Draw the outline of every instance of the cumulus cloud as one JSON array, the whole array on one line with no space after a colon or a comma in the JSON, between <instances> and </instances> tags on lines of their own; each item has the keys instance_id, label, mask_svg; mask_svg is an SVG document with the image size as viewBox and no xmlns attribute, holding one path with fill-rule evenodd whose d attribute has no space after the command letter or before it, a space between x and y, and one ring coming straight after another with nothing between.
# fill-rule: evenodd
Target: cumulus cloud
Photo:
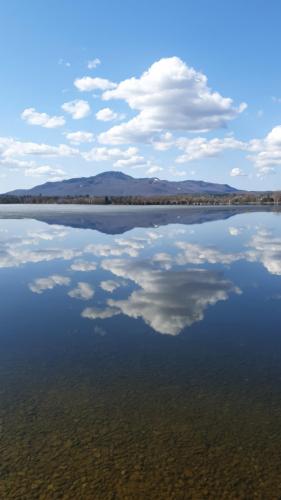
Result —
<instances>
[{"instance_id":1,"label":"cumulus cloud","mask_svg":"<svg viewBox=\"0 0 281 500\"><path fill-rule=\"evenodd\" d=\"M275 166L281 166L281 125L278 125L269 132L264 139L255 139L249 142L249 149L253 154L248 157L255 165L260 172L264 175L268 174L273 172Z\"/></svg>"},{"instance_id":2,"label":"cumulus cloud","mask_svg":"<svg viewBox=\"0 0 281 500\"><path fill-rule=\"evenodd\" d=\"M57 286L68 286L70 283L70 279L64 276L58 275L51 275L51 276L44 278L40 278L35 280L31 283L28 285L30 290L35 293L40 294L47 290L50 290Z\"/></svg>"},{"instance_id":3,"label":"cumulus cloud","mask_svg":"<svg viewBox=\"0 0 281 500\"><path fill-rule=\"evenodd\" d=\"M153 175L158 173L164 170L163 169L163 168L159 166L155 165L151 166L150 166L146 172L149 175Z\"/></svg>"},{"instance_id":4,"label":"cumulus cloud","mask_svg":"<svg viewBox=\"0 0 281 500\"><path fill-rule=\"evenodd\" d=\"M269 174L275 173L275 167L281 166L281 124L271 130L263 139L253 139L249 141L244 141L238 140L233 137L218 138L208 139L204 137L197 137L193 138L181 137L175 140L169 135L165 138L161 138L153 142L154 149L164 150L175 147L184 152L176 158L176 163L185 163L196 160L200 160L206 158L218 157L223 152L232 150L235 151L243 151L248 153L247 159L251 161L257 169L257 176L263 177ZM240 167L234 167L230 172L230 176L247 176Z\"/></svg>"},{"instance_id":5,"label":"cumulus cloud","mask_svg":"<svg viewBox=\"0 0 281 500\"><path fill-rule=\"evenodd\" d=\"M89 103L86 101L77 99L72 101L66 102L61 106L63 110L71 115L74 120L75 118L75 120L84 118L89 115L91 111Z\"/></svg>"},{"instance_id":6,"label":"cumulus cloud","mask_svg":"<svg viewBox=\"0 0 281 500\"><path fill-rule=\"evenodd\" d=\"M238 167L234 167L236 168L232 168L232 170L230 172L230 176L234 177L241 176L246 176L246 175L242 169Z\"/></svg>"},{"instance_id":7,"label":"cumulus cloud","mask_svg":"<svg viewBox=\"0 0 281 500\"><path fill-rule=\"evenodd\" d=\"M171 132L164 132L166 133L162 134L151 141L155 150L162 151L166 151L171 148L175 145L175 141Z\"/></svg>"},{"instance_id":8,"label":"cumulus cloud","mask_svg":"<svg viewBox=\"0 0 281 500\"><path fill-rule=\"evenodd\" d=\"M182 137L175 140L169 139L165 140L161 139L159 143L155 142L154 147L165 150L165 146L170 147L174 146L183 151L181 155L176 158L176 163L184 163L205 158L216 157L223 152L229 150L244 151L248 153L247 159L251 161L257 169L257 175L261 177L274 173L277 166L281 166L281 125L277 125L262 139L253 139L249 141L242 141L238 140L233 137L226 137L221 139L215 138L209 140L203 137L189 138ZM230 175L234 177L237 176L247 176L240 167L236 167L231 170Z\"/></svg>"},{"instance_id":9,"label":"cumulus cloud","mask_svg":"<svg viewBox=\"0 0 281 500\"><path fill-rule=\"evenodd\" d=\"M85 77L75 79L74 84L77 89L82 92L89 91L100 90L104 91L110 89L116 88L116 84L106 79L97 77L83 76Z\"/></svg>"},{"instance_id":10,"label":"cumulus cloud","mask_svg":"<svg viewBox=\"0 0 281 500\"><path fill-rule=\"evenodd\" d=\"M96 116L97 120L104 121L104 122L111 121L118 119L119 117L118 113L114 112L111 108L107 107L105 108L103 108L96 113Z\"/></svg>"},{"instance_id":11,"label":"cumulus cloud","mask_svg":"<svg viewBox=\"0 0 281 500\"><path fill-rule=\"evenodd\" d=\"M94 137L93 133L89 132L81 131L78 131L74 132L70 132L66 134L66 138L73 144L77 144L78 145L82 143L90 143L94 141Z\"/></svg>"},{"instance_id":12,"label":"cumulus cloud","mask_svg":"<svg viewBox=\"0 0 281 500\"><path fill-rule=\"evenodd\" d=\"M72 298L73 298L81 300L90 300L94 295L94 291L92 287L89 283L83 282L78 282L77 286L73 289L68 292L68 295Z\"/></svg>"},{"instance_id":13,"label":"cumulus cloud","mask_svg":"<svg viewBox=\"0 0 281 500\"><path fill-rule=\"evenodd\" d=\"M89 60L87 65L88 69L94 69L99 65L101 64L101 60L98 58L94 58L96 59Z\"/></svg>"},{"instance_id":14,"label":"cumulus cloud","mask_svg":"<svg viewBox=\"0 0 281 500\"><path fill-rule=\"evenodd\" d=\"M0 137L0 164L10 169L24 169L24 173L26 176L37 177L46 176L52 180L59 180L65 178L66 174L61 168L52 165L40 164L34 161L34 158L45 157L67 157L74 156L79 154L79 150L70 146L65 144L61 144L57 146L53 146L42 143L25 142L16 140L8 137Z\"/></svg>"},{"instance_id":15,"label":"cumulus cloud","mask_svg":"<svg viewBox=\"0 0 281 500\"><path fill-rule=\"evenodd\" d=\"M209 158L216 157L222 152L228 150L247 150L247 144L232 137L221 138L223 139L216 138L208 140L208 139L201 137L191 138L179 138L174 144L181 150L185 152L177 158L176 161L178 163L186 163L191 161L198 160L205 158Z\"/></svg>"},{"instance_id":16,"label":"cumulus cloud","mask_svg":"<svg viewBox=\"0 0 281 500\"><path fill-rule=\"evenodd\" d=\"M261 178L262 179L267 176L276 173L276 171L274 167L267 166L263 166L258 168L257 177Z\"/></svg>"},{"instance_id":17,"label":"cumulus cloud","mask_svg":"<svg viewBox=\"0 0 281 500\"><path fill-rule=\"evenodd\" d=\"M62 126L65 125L65 120L63 116L51 116L46 113L37 112L34 108L27 108L21 113L21 118L29 124L32 125L36 125L41 126L45 128L57 128Z\"/></svg>"},{"instance_id":18,"label":"cumulus cloud","mask_svg":"<svg viewBox=\"0 0 281 500\"><path fill-rule=\"evenodd\" d=\"M39 177L46 176L50 178L50 179L54 181L56 180L60 180L66 177L66 172L59 168L55 168L48 165L44 165L40 166L36 166L27 168L24 172L26 176L35 177Z\"/></svg>"},{"instance_id":19,"label":"cumulus cloud","mask_svg":"<svg viewBox=\"0 0 281 500\"><path fill-rule=\"evenodd\" d=\"M99 138L101 143L118 144L136 142L151 142L153 134L163 133L170 130L201 131L212 130L226 126L227 122L238 116L246 107L245 102L235 107L231 98L225 98L217 92L213 92L208 86L207 79L205 75L188 66L178 57L162 58L156 62L138 78L134 77L120 82L111 89L105 91L102 96L104 100L120 99L126 101L131 109L138 112L137 116L125 123L120 124L101 134Z\"/></svg>"},{"instance_id":20,"label":"cumulus cloud","mask_svg":"<svg viewBox=\"0 0 281 500\"><path fill-rule=\"evenodd\" d=\"M134 318L141 318L158 333L176 335L180 333L183 328L203 319L205 310L208 306L213 305L222 300L226 300L231 292L237 293L241 291L229 281L224 279L222 273L201 269L185 269L181 271L168 271L156 268L150 263L146 261L140 262L128 262L124 259L103 260L102 267L118 276L132 280L139 288L132 293L127 299L121 300L108 299L107 303L106 314L110 315L112 310L112 315L121 313Z\"/></svg>"},{"instance_id":21,"label":"cumulus cloud","mask_svg":"<svg viewBox=\"0 0 281 500\"><path fill-rule=\"evenodd\" d=\"M119 168L135 167L142 166L146 165L146 161L144 157L139 155L135 155L130 158L120 159L114 162L113 166Z\"/></svg>"},{"instance_id":22,"label":"cumulus cloud","mask_svg":"<svg viewBox=\"0 0 281 500\"><path fill-rule=\"evenodd\" d=\"M13 160L14 158L28 156L40 156L67 157L77 155L79 154L79 150L70 146L65 144L61 144L57 146L52 146L47 144L41 143L19 141L10 137L0 137L0 159L9 160Z\"/></svg>"},{"instance_id":23,"label":"cumulus cloud","mask_svg":"<svg viewBox=\"0 0 281 500\"><path fill-rule=\"evenodd\" d=\"M134 147L129 147L126 149L122 149L114 147L95 147L88 151L82 154L83 158L87 161L108 161L112 162L112 166L119 169L128 168L132 168L145 167L152 168L150 173L154 173L160 171L161 167L156 166L152 165L150 160L146 160L143 156L138 153L138 148Z\"/></svg>"},{"instance_id":24,"label":"cumulus cloud","mask_svg":"<svg viewBox=\"0 0 281 500\"><path fill-rule=\"evenodd\" d=\"M115 148L101 147L96 147L83 154L84 159L87 161L111 161L116 162L113 166L121 166L120 160L126 160L130 164L132 161L134 165L137 160L138 164L140 161L144 161L144 158L138 154L138 149L134 147L130 147L126 149Z\"/></svg>"}]
</instances>

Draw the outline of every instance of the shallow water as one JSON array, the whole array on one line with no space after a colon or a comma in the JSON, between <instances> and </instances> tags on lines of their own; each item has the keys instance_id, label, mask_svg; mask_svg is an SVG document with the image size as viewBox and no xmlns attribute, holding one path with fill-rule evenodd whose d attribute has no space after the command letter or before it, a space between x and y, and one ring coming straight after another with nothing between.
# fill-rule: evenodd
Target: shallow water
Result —
<instances>
[{"instance_id":1,"label":"shallow water","mask_svg":"<svg viewBox=\"0 0 281 500\"><path fill-rule=\"evenodd\" d=\"M280 313L281 296L281 212L214 208L119 210L98 208L0 207L0 498L33 499L225 499L249 498L276 499L281 497L281 345Z\"/></svg>"}]
</instances>

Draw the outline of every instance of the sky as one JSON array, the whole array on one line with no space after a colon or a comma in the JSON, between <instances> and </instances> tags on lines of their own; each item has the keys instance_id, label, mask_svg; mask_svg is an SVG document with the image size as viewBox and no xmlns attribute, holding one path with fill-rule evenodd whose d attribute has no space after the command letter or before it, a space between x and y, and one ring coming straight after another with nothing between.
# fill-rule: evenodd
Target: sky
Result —
<instances>
[{"instance_id":1,"label":"sky","mask_svg":"<svg viewBox=\"0 0 281 500\"><path fill-rule=\"evenodd\" d=\"M0 90L0 193L66 178L90 176L109 170L122 171L134 177L155 177L172 180L192 179L231 184L240 189L281 190L281 70L280 59L281 33L280 29L281 3L277 0L239 0L226 2L221 0L141 0L108 0L103 2L55 0L10 0L1 4L0 29L0 57L1 67Z\"/></svg>"}]
</instances>

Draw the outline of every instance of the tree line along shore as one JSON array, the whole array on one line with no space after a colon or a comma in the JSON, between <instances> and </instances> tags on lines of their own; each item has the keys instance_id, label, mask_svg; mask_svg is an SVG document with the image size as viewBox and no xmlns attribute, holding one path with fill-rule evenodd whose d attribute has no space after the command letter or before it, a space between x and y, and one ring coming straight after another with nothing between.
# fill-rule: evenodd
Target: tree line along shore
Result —
<instances>
[{"instance_id":1,"label":"tree line along shore","mask_svg":"<svg viewBox=\"0 0 281 500\"><path fill-rule=\"evenodd\" d=\"M153 196L92 196L88 195L82 196L32 196L0 195L0 204L74 204L97 205L245 205L249 204L268 205L281 205L281 191L275 192L227 194L201 194L175 195L169 196L165 195Z\"/></svg>"}]
</instances>

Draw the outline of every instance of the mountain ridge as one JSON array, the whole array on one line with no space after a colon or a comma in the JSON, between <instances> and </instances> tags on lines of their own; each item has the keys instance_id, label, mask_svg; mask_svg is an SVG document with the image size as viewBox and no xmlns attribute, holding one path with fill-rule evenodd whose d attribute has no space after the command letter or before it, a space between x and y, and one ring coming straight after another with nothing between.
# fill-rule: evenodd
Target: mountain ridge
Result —
<instances>
[{"instance_id":1,"label":"mountain ridge","mask_svg":"<svg viewBox=\"0 0 281 500\"><path fill-rule=\"evenodd\" d=\"M43 184L35 186L29 189L17 189L4 194L19 196L145 196L154 196L184 194L220 194L237 193L241 191L227 184L223 184L207 182L200 180L192 180L174 181L162 180L156 177L151 177L135 178L122 172L114 171L108 171L89 177L72 178L60 181L49 181Z\"/></svg>"}]
</instances>

